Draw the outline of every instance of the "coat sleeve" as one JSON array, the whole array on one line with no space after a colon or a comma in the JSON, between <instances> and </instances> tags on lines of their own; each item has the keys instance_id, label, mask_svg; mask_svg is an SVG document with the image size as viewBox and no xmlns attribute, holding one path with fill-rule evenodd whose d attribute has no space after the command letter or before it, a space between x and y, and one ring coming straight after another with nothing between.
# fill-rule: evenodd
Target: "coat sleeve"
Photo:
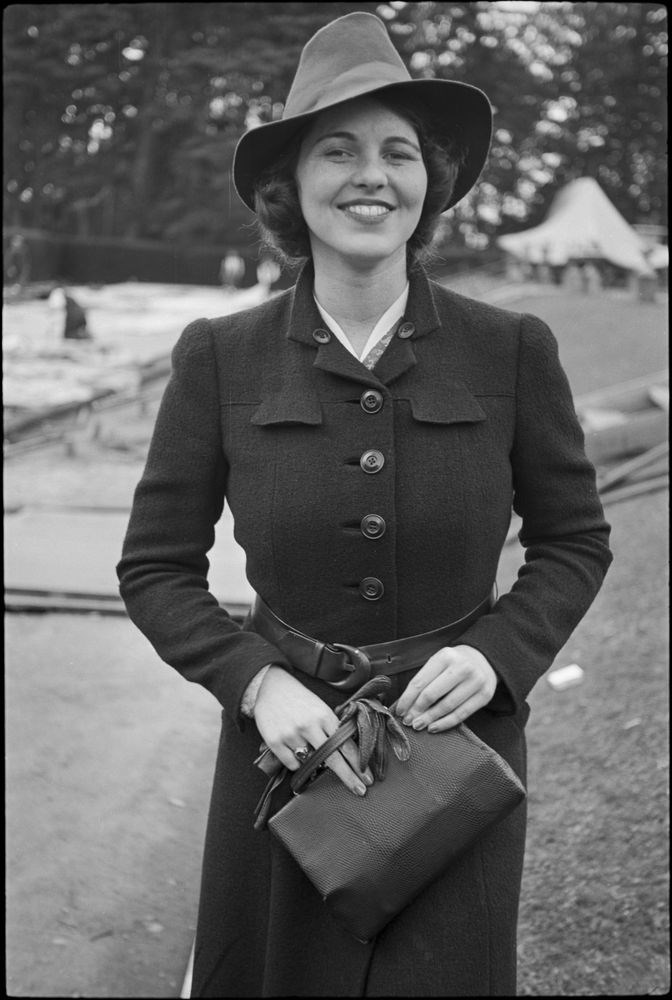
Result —
<instances>
[{"instance_id":1,"label":"coat sleeve","mask_svg":"<svg viewBox=\"0 0 672 1000\"><path fill-rule=\"evenodd\" d=\"M121 558L117 566L121 594L131 619L150 641L160 657L187 678L208 688L239 726L245 725L239 708L248 683L261 668L272 662L291 668L283 654L260 636L240 628L209 591L207 577L209 566L207 555L215 540L215 525L222 514L228 471L222 446L217 372L210 323L199 319L186 328L172 351L172 373L160 406L143 476L137 486Z\"/></svg>"},{"instance_id":2,"label":"coat sleeve","mask_svg":"<svg viewBox=\"0 0 672 1000\"><path fill-rule=\"evenodd\" d=\"M515 511L522 517L520 540L526 555L513 587L497 601L491 613L482 618L460 638L460 642L481 650L501 680L489 709L506 713L519 710L536 681L546 671L594 600L613 557L608 546L610 527L605 520L596 485L595 471L585 454L583 433L577 418L568 381L559 360L556 340L547 326L534 316L521 316L516 396L516 429L511 455Z\"/></svg>"}]
</instances>

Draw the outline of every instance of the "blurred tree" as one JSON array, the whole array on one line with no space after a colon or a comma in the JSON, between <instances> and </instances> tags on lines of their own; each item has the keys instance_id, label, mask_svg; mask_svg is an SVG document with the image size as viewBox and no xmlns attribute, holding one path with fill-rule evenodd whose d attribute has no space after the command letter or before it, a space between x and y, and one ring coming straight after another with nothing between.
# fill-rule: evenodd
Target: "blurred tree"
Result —
<instances>
[{"instance_id":1,"label":"blurred tree","mask_svg":"<svg viewBox=\"0 0 672 1000\"><path fill-rule=\"evenodd\" d=\"M390 30L408 61L413 75L453 79L478 86L488 94L494 109L493 141L490 156L479 185L446 219L446 237L453 243L458 233L464 243L478 248L487 245L488 237L499 229L504 218L511 212L517 220L527 213L526 191L519 191L520 182L530 176L524 152L526 138L532 134L542 106L553 95L547 63L552 59L560 59L563 46L555 18L536 6L510 10L508 4L480 3L426 3L390 5ZM552 179L551 172L538 179L543 183Z\"/></svg>"},{"instance_id":2,"label":"blurred tree","mask_svg":"<svg viewBox=\"0 0 672 1000\"><path fill-rule=\"evenodd\" d=\"M355 9L375 9L375 4L337 3L124 3L118 4L16 4L5 10L4 35L5 75L5 222L89 234L249 243L251 234L238 231L252 216L231 193L230 167L234 144L247 122L270 120L276 103L288 89L304 39L329 20Z\"/></svg>"},{"instance_id":3,"label":"blurred tree","mask_svg":"<svg viewBox=\"0 0 672 1000\"><path fill-rule=\"evenodd\" d=\"M666 224L667 194L666 141L667 15L664 5L635 3L540 3L518 4L481 2L390 4L380 9L389 19L390 30L415 75L450 78L478 85L489 95L495 111L492 151L479 185L450 215L446 231L454 238L456 229L472 245L483 246L490 235L539 223L556 191L566 182L580 176L594 176L627 219Z\"/></svg>"},{"instance_id":4,"label":"blurred tree","mask_svg":"<svg viewBox=\"0 0 672 1000\"><path fill-rule=\"evenodd\" d=\"M471 246L482 246L495 232L535 223L560 184L578 175L594 175L629 220L660 222L666 218L666 8L657 4L615 3L222 3L13 4L4 11L5 189L4 222L83 234L149 238L251 247L251 213L240 205L231 187L230 166L235 142L245 127L280 115L302 44L318 27L351 10L369 10L382 16L412 75L453 78L482 86L496 107L492 154L478 188L447 219L446 231Z\"/></svg>"},{"instance_id":5,"label":"blurred tree","mask_svg":"<svg viewBox=\"0 0 672 1000\"><path fill-rule=\"evenodd\" d=\"M561 88L555 99L545 106L545 121L557 127L546 129L542 144L562 157L556 169L555 186L580 176L593 176L627 219L665 225L667 220L667 11L664 5L645 3L580 3L563 5L562 16L568 29L577 38L571 62L562 68L559 81Z\"/></svg>"}]
</instances>

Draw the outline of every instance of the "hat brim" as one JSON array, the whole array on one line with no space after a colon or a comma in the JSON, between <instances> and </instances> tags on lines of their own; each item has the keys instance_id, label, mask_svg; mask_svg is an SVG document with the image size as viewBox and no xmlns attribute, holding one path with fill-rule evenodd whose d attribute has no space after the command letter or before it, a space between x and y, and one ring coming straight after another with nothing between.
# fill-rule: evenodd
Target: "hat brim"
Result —
<instances>
[{"instance_id":1,"label":"hat brim","mask_svg":"<svg viewBox=\"0 0 672 1000\"><path fill-rule=\"evenodd\" d=\"M460 166L453 193L443 210L447 210L457 204L476 183L487 159L492 135L492 109L486 94L476 87L455 81L431 79L402 81L364 90L356 96L369 96L381 93L397 93L417 99L420 109L424 105L435 122L445 120L445 135L459 141L466 153L464 161ZM354 98L348 98L309 112L257 126L243 135L236 146L233 162L233 179L238 195L247 207L254 211L254 190L258 177L273 164L296 133L308 122L324 111Z\"/></svg>"}]
</instances>

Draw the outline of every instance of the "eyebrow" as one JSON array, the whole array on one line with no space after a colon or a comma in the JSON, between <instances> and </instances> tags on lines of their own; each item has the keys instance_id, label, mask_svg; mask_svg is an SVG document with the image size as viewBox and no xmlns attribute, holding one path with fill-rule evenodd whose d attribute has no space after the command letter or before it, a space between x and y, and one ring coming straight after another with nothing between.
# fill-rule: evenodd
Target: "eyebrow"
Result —
<instances>
[{"instance_id":1,"label":"eyebrow","mask_svg":"<svg viewBox=\"0 0 672 1000\"><path fill-rule=\"evenodd\" d=\"M357 142L357 136L351 132L343 131L335 131L318 136L313 145L317 145L320 142L330 138L339 138ZM409 139L402 136L389 136L385 138L384 143L403 143L413 148L416 152L421 153L419 146Z\"/></svg>"}]
</instances>

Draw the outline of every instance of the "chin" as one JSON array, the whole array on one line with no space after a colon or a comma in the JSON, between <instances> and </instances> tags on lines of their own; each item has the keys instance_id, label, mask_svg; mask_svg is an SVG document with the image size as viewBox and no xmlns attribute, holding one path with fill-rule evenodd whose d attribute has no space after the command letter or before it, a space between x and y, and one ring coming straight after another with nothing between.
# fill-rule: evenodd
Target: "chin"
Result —
<instances>
[{"instance_id":1,"label":"chin","mask_svg":"<svg viewBox=\"0 0 672 1000\"><path fill-rule=\"evenodd\" d=\"M371 265L396 257L401 252L405 252L406 242L384 240L367 238L346 241L339 246L334 248L339 255L345 259Z\"/></svg>"}]
</instances>

